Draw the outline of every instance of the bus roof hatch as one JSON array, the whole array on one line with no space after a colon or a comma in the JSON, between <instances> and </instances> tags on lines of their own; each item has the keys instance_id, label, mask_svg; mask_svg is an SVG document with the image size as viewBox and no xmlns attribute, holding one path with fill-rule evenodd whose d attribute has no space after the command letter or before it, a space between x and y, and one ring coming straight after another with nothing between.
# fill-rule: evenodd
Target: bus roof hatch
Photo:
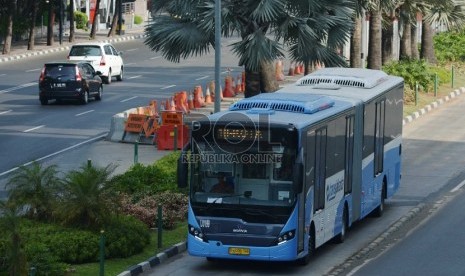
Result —
<instances>
[{"instance_id":1,"label":"bus roof hatch","mask_svg":"<svg viewBox=\"0 0 465 276\"><path fill-rule=\"evenodd\" d=\"M377 70L362 69L356 70L361 72L358 74L354 74L354 68L324 68L306 76L305 76L298 80L296 84L299 86L305 86L323 84L333 84L342 86L346 86L364 88L372 88L386 79L388 75L385 72Z\"/></svg>"},{"instance_id":2,"label":"bus roof hatch","mask_svg":"<svg viewBox=\"0 0 465 276\"><path fill-rule=\"evenodd\" d=\"M287 98L282 97L266 98L269 94L272 96L278 96L278 94L271 93L264 93L250 98L246 98L233 104L229 108L230 111L248 110L253 110L249 113L263 113L257 110L266 110L271 115L270 110L291 112L308 114L312 114L317 112L334 106L334 100L329 97L323 96L312 96L305 100L299 99L294 99L291 94L283 95Z\"/></svg>"}]
</instances>

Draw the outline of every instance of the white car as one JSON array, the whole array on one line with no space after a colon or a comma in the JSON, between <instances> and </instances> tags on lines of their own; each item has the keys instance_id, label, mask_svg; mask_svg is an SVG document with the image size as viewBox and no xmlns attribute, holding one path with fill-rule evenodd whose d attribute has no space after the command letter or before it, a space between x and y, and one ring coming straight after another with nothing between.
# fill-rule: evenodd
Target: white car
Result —
<instances>
[{"instance_id":1,"label":"white car","mask_svg":"<svg viewBox=\"0 0 465 276\"><path fill-rule=\"evenodd\" d=\"M87 42L85 43L79 43L72 46L68 55L68 60L83 60L89 62L94 67L95 71L100 71L102 79L106 84L110 84L113 76L119 81L123 80L124 65L122 57L121 58L122 53L117 51L114 46L109 43L101 42Z\"/></svg>"}]
</instances>

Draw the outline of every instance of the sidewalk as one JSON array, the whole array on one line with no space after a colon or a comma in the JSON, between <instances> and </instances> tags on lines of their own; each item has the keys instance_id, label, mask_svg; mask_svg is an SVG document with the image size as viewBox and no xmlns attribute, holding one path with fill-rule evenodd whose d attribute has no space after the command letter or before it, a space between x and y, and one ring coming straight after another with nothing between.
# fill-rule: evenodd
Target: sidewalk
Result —
<instances>
[{"instance_id":1,"label":"sidewalk","mask_svg":"<svg viewBox=\"0 0 465 276\"><path fill-rule=\"evenodd\" d=\"M27 50L28 41L27 40L12 42L11 50L9 54L5 55L1 54L1 50L3 50L3 44L0 44L0 63L16 60L27 58L32 56L43 55L48 53L65 51L69 50L71 45L82 42L88 42L90 39L90 29L86 31L79 29L75 29L74 43L70 43L68 35L63 37L61 46L56 32L54 34L54 41L52 46L46 46L46 32L41 36L40 30L36 35L34 50ZM145 22L144 24L136 25L126 30L124 35L115 35L111 37L107 37L108 29L98 30L93 41L104 41L112 43L121 41L138 39L144 37L144 31L146 24Z\"/></svg>"}]
</instances>

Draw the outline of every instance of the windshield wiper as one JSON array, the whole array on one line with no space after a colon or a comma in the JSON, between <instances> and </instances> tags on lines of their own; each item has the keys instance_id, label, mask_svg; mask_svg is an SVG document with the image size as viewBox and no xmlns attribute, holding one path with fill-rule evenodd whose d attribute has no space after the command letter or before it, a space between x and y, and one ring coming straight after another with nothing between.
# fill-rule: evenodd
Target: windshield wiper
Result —
<instances>
[{"instance_id":1,"label":"windshield wiper","mask_svg":"<svg viewBox=\"0 0 465 276\"><path fill-rule=\"evenodd\" d=\"M215 198L215 200L209 203L213 204L218 202L217 201L221 199L233 197L243 196L245 194L229 194L231 195L226 195ZM219 202L217 203L222 203L223 202Z\"/></svg>"}]
</instances>

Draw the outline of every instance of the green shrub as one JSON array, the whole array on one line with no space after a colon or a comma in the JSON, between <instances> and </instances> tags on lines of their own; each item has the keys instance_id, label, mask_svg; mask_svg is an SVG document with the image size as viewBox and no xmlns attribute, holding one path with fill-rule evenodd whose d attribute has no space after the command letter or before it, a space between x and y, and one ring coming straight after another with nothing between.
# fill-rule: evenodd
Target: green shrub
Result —
<instances>
[{"instance_id":1,"label":"green shrub","mask_svg":"<svg viewBox=\"0 0 465 276\"><path fill-rule=\"evenodd\" d=\"M87 26L88 18L86 14L78 11L75 11L75 18L76 28L78 29L82 29L86 30L87 28Z\"/></svg>"},{"instance_id":2,"label":"green shrub","mask_svg":"<svg viewBox=\"0 0 465 276\"><path fill-rule=\"evenodd\" d=\"M28 244L31 248L39 248L46 247L51 254L58 260L65 263L75 264L96 261L98 256L99 244L99 235L90 231L63 227L58 225L50 224L38 224L36 221L34 226L31 221L23 222L22 232Z\"/></svg>"},{"instance_id":3,"label":"green shrub","mask_svg":"<svg viewBox=\"0 0 465 276\"><path fill-rule=\"evenodd\" d=\"M436 57L440 63L450 62L461 62L465 61L465 50L463 46L465 43L465 33L462 29L462 31L456 31L442 32L434 36L434 45Z\"/></svg>"},{"instance_id":4,"label":"green shrub","mask_svg":"<svg viewBox=\"0 0 465 276\"><path fill-rule=\"evenodd\" d=\"M148 227L135 218L123 215L123 216L114 217L109 225L107 225L104 233L105 237L106 257L111 258L125 258L142 252L145 247L150 244L150 236Z\"/></svg>"},{"instance_id":5,"label":"green shrub","mask_svg":"<svg viewBox=\"0 0 465 276\"><path fill-rule=\"evenodd\" d=\"M417 83L419 91L426 91L424 92L432 91L434 84L434 73L429 66L424 60L407 59L405 60L391 62L383 66L383 69L387 74L399 76L404 78L405 86L404 98L405 102L410 102L414 101L415 97L415 88Z\"/></svg>"},{"instance_id":6,"label":"green shrub","mask_svg":"<svg viewBox=\"0 0 465 276\"><path fill-rule=\"evenodd\" d=\"M143 23L143 18L141 16L137 15L135 15L134 19L134 23L138 25Z\"/></svg>"},{"instance_id":7,"label":"green shrub","mask_svg":"<svg viewBox=\"0 0 465 276\"><path fill-rule=\"evenodd\" d=\"M154 194L167 191L176 192L178 191L176 179L177 167L177 160L180 153L174 152L163 157L151 165L144 165L139 163L133 166L123 174L115 176L112 181L116 190L131 195L136 198L140 196L144 196L148 194Z\"/></svg>"}]
</instances>

